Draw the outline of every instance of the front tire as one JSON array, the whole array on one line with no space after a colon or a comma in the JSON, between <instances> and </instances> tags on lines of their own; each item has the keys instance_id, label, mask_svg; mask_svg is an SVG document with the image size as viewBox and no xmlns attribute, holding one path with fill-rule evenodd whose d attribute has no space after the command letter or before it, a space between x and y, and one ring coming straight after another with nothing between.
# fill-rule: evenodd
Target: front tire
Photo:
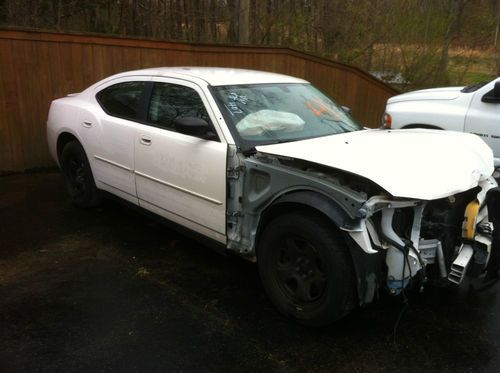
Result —
<instances>
[{"instance_id":1,"label":"front tire","mask_svg":"<svg viewBox=\"0 0 500 373\"><path fill-rule=\"evenodd\" d=\"M71 141L65 145L61 154L60 162L66 189L71 201L75 206L83 208L88 208L97 206L101 201L102 197L100 192L96 187L88 159L83 148L79 142L75 141Z\"/></svg>"},{"instance_id":2,"label":"front tire","mask_svg":"<svg viewBox=\"0 0 500 373\"><path fill-rule=\"evenodd\" d=\"M257 254L259 272L265 289L272 302L281 313L303 324L313 326L321 326L329 324L345 315L356 306L355 276L351 258L347 250L347 246L333 224L326 219L317 215L297 212L280 216L269 223L262 234Z\"/></svg>"}]
</instances>

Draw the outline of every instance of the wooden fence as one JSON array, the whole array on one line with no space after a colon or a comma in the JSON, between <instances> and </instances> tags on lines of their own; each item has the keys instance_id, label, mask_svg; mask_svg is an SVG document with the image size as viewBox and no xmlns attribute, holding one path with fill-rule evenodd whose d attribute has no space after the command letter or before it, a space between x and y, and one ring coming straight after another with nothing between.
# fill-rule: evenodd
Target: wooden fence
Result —
<instances>
[{"instance_id":1,"label":"wooden fence","mask_svg":"<svg viewBox=\"0 0 500 373\"><path fill-rule=\"evenodd\" d=\"M74 92L78 92L93 83L114 73L147 67L184 65L238 67L278 72L303 78L311 82L342 104L352 108L354 116L362 123L371 127L378 126L383 112L386 100L397 92L392 88L357 68L285 48L209 45L165 42L161 41L127 38L8 29L1 29L0 34L0 173L54 165L49 156L45 136L45 126L50 100Z\"/></svg>"}]
</instances>

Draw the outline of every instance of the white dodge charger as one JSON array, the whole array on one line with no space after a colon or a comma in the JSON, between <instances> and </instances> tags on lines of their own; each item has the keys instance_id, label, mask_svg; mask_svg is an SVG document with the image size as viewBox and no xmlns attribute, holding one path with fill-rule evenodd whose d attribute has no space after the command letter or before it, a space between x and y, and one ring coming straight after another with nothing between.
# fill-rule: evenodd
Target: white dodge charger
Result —
<instances>
[{"instance_id":1,"label":"white dodge charger","mask_svg":"<svg viewBox=\"0 0 500 373\"><path fill-rule=\"evenodd\" d=\"M47 128L51 154L61 167L68 192L74 204L83 207L96 206L105 191L152 212L217 248L256 260L265 290L278 310L304 324L323 325L341 317L356 306L372 302L381 287L396 295L409 288L430 284L460 284L467 275L493 278L498 274L500 249L498 237L500 230L497 184L491 176L494 168L491 150L476 135L419 130L388 131L363 129L347 112L305 80L277 74L238 69L178 67L133 71L111 76L78 93L53 101L50 109Z\"/></svg>"}]
</instances>

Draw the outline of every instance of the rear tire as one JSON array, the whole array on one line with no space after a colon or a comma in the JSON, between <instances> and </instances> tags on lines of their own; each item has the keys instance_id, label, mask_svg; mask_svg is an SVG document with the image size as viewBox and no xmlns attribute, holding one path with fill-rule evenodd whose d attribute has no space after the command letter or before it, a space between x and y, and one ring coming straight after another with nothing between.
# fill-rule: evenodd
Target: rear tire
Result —
<instances>
[{"instance_id":1,"label":"rear tire","mask_svg":"<svg viewBox=\"0 0 500 373\"><path fill-rule=\"evenodd\" d=\"M79 142L75 141L71 141L65 145L61 154L60 162L66 189L71 201L75 206L83 208L89 208L97 206L101 202L102 198L100 191L96 187L88 159L83 148Z\"/></svg>"},{"instance_id":2,"label":"rear tire","mask_svg":"<svg viewBox=\"0 0 500 373\"><path fill-rule=\"evenodd\" d=\"M271 301L281 313L303 324L313 326L321 326L329 324L347 314L356 304L356 281L351 258L347 250L347 245L331 222L320 216L297 212L283 215L271 221L267 226L261 236L257 254L259 273L265 289Z\"/></svg>"}]
</instances>

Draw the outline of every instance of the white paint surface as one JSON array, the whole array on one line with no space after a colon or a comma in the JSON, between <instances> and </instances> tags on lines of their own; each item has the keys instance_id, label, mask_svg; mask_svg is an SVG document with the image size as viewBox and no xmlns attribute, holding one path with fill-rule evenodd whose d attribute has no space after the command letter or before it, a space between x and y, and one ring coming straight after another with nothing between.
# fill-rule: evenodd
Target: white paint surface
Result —
<instances>
[{"instance_id":1,"label":"white paint surface","mask_svg":"<svg viewBox=\"0 0 500 373\"><path fill-rule=\"evenodd\" d=\"M467 190L478 185L479 181L489 177L493 171L493 158L491 149L476 136L455 132L447 132L417 129L419 130L396 130L392 131L370 130L360 131L294 142L256 147L259 152L267 153L300 159L347 171L364 177L376 183L394 196L427 200L437 199Z\"/></svg>"}]
</instances>

